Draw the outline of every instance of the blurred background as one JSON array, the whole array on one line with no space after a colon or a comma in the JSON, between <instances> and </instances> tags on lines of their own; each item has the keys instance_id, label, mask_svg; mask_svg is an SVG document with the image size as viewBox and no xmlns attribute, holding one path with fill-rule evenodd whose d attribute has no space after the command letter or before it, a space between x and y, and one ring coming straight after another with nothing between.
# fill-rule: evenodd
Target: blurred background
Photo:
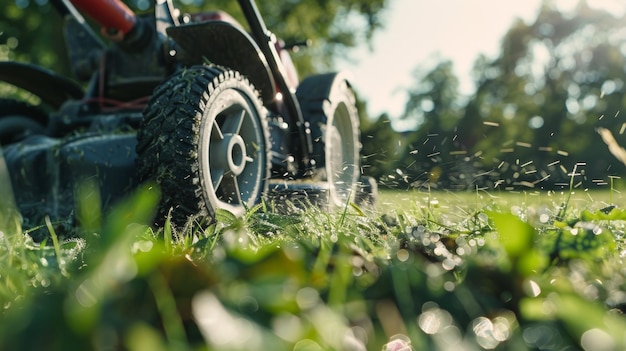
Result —
<instances>
[{"instance_id":1,"label":"blurred background","mask_svg":"<svg viewBox=\"0 0 626 351\"><path fill-rule=\"evenodd\" d=\"M311 38L311 45L292 54L302 77L314 72L343 69L352 71L361 114L363 172L376 178L382 187L405 189L418 188L443 189L562 189L572 184L585 189L608 188L612 182L620 182L626 167L613 157L597 131L599 127L611 131L619 144L626 145L624 113L626 70L626 4L617 0L541 0L510 2L491 0L442 0L437 2L417 0L263 0L258 5L270 29L289 44ZM70 77L62 32L62 20L47 0L9 0L0 16L0 59L33 62ZM181 0L174 3L184 11L193 12L220 9L243 21L236 1L205 1ZM14 94L37 104L36 98L5 85L0 85L0 95ZM150 11L151 0L127 0L127 4L140 13Z\"/></svg>"}]
</instances>

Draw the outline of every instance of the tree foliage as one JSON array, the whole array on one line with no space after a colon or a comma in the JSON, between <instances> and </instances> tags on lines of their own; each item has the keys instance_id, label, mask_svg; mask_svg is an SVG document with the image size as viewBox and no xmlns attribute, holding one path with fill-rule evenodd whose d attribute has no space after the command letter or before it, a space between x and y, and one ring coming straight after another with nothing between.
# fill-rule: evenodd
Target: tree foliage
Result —
<instances>
[{"instance_id":1,"label":"tree foliage","mask_svg":"<svg viewBox=\"0 0 626 351\"><path fill-rule=\"evenodd\" d=\"M480 57L476 62L474 75L476 90L459 108L459 96L452 91L454 79L449 62L445 62L417 78L415 91L409 91L405 117L424 119L418 129L409 134L410 147L418 150L413 156L409 151L401 163L416 165L407 169L409 182L419 180L433 168L432 163L451 165L442 169L451 171L446 179L450 185L520 188L554 188L568 184L573 169L582 170L577 179L587 184L606 184L608 177L624 170L624 166L612 157L596 131L600 126L609 129L623 141L624 122L619 113L624 105L624 83L626 79L626 44L623 39L626 27L622 19L607 12L590 7L582 0L573 13L564 13L557 10L550 1L544 1L534 22L515 21L503 38L499 56L494 59ZM464 174L455 174L454 170L460 167L459 161L463 162ZM438 77L447 77L448 84L436 84ZM431 146L433 136L439 136L440 144ZM431 109L424 112L424 102ZM424 151L428 157L423 159Z\"/></svg>"},{"instance_id":2,"label":"tree foliage","mask_svg":"<svg viewBox=\"0 0 626 351\"><path fill-rule=\"evenodd\" d=\"M62 19L54 13L53 8L49 5L39 5L21 1L16 3L10 2L0 16L0 60L13 60L26 61L47 67L57 67L63 71L63 60L65 59L64 44L62 40Z\"/></svg>"},{"instance_id":3,"label":"tree foliage","mask_svg":"<svg viewBox=\"0 0 626 351\"><path fill-rule=\"evenodd\" d=\"M395 160L399 159L398 148L398 139L396 134L391 125L391 120L387 114L381 114L374 122L368 123L367 119L363 119L361 124L362 162L362 170L363 174L378 179L383 179L393 172L396 166Z\"/></svg>"}]
</instances>

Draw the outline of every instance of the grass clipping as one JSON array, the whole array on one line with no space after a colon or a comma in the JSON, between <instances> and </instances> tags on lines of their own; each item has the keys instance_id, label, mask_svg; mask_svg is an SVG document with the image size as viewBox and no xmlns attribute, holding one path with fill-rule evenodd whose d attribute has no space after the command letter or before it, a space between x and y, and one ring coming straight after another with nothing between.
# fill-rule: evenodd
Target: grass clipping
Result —
<instances>
[{"instance_id":1,"label":"grass clipping","mask_svg":"<svg viewBox=\"0 0 626 351\"><path fill-rule=\"evenodd\" d=\"M626 166L626 150L618 144L610 130L603 128L599 128L598 131L603 141L608 147L610 152L621 162Z\"/></svg>"}]
</instances>

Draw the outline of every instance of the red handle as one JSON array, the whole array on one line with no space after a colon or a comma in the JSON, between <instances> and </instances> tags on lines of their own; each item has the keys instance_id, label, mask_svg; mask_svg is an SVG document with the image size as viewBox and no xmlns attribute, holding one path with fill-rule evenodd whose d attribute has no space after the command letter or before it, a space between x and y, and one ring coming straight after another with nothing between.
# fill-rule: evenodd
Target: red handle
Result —
<instances>
[{"instance_id":1,"label":"red handle","mask_svg":"<svg viewBox=\"0 0 626 351\"><path fill-rule=\"evenodd\" d=\"M132 29L136 22L135 14L125 4L118 0L71 0L72 3L81 11L93 19L104 28L108 30L117 30L125 35Z\"/></svg>"}]
</instances>

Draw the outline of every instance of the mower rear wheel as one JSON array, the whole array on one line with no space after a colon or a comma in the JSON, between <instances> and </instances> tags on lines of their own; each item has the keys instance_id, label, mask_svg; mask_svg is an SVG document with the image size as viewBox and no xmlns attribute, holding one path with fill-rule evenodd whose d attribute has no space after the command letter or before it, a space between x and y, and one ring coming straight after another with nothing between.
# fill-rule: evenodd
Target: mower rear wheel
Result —
<instances>
[{"instance_id":1,"label":"mower rear wheel","mask_svg":"<svg viewBox=\"0 0 626 351\"><path fill-rule=\"evenodd\" d=\"M216 209L225 209L236 215L242 215L246 208L255 204L267 189L270 167L268 154L269 146L268 127L265 111L261 105L258 93L247 79L235 71L217 66L193 66L178 72L156 89L144 112L144 119L138 134L138 170L140 180L153 180L160 185L162 194L161 211L162 215L172 210L172 218L176 224L184 224L188 218L197 216L214 218Z\"/></svg>"},{"instance_id":2,"label":"mower rear wheel","mask_svg":"<svg viewBox=\"0 0 626 351\"><path fill-rule=\"evenodd\" d=\"M36 134L45 134L48 117L44 111L33 105L17 100L0 98L0 145L5 145L17 141L29 135Z\"/></svg>"},{"instance_id":3,"label":"mower rear wheel","mask_svg":"<svg viewBox=\"0 0 626 351\"><path fill-rule=\"evenodd\" d=\"M332 73L307 77L299 86L296 95L301 106L305 120L309 124L313 145L313 152L311 157L315 163L314 178L329 182L329 197L332 205L343 206L349 201L353 201L357 182L360 175L360 161L359 120L354 95L346 79L341 74Z\"/></svg>"}]
</instances>

